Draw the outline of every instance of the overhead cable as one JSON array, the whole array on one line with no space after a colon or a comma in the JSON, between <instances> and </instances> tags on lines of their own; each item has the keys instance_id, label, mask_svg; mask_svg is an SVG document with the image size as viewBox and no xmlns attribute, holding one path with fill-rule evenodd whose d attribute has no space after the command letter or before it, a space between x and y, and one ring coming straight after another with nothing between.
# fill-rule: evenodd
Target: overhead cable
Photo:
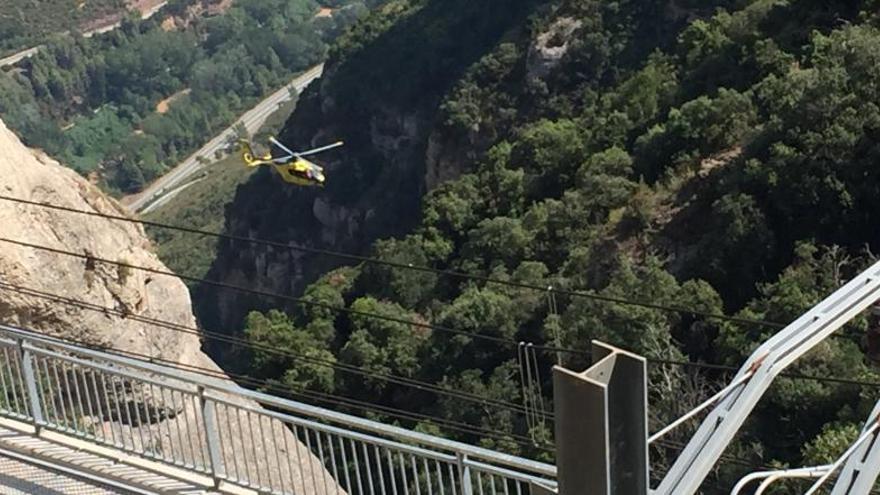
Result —
<instances>
[{"instance_id":1,"label":"overhead cable","mask_svg":"<svg viewBox=\"0 0 880 495\"><path fill-rule=\"evenodd\" d=\"M133 218L121 215L113 215L47 203L0 195L1 200L78 214L132 223L158 228L217 238L224 240L262 245L275 248L328 256L364 263L387 266L393 268L431 273L437 275L477 281L500 285L604 302L697 316L705 318L740 324L779 328L786 327L784 323L738 317L682 307L665 305L642 301L638 301L606 295L548 287L450 270L439 269L407 263L402 263L364 256L280 242L221 233Z\"/></svg>"},{"instance_id":2,"label":"overhead cable","mask_svg":"<svg viewBox=\"0 0 880 495\"><path fill-rule=\"evenodd\" d=\"M0 287L58 303L104 313L113 313L126 318L178 332L182 332L222 341L281 356L311 360L312 362L330 364L331 362L254 343L217 332L213 332L168 321L139 315L121 310L107 307L0 281ZM781 373L781 377L792 379L841 384L880 389L880 382L875 382L843 378L815 376L785 371ZM405 381L399 383L393 380L406 380L414 387L430 391L438 385L388 374L377 373L350 365L337 363L342 371L348 371L405 385ZM727 372L736 372L740 369L736 366L697 362L672 360L647 356L648 364L669 365ZM508 408L520 412L524 412L522 405L504 401L495 400L472 394L440 388L437 393L450 395L456 397ZM529 345L537 349L559 350L589 357L589 352L572 349L535 346ZM548 418L553 419L553 412L544 412Z\"/></svg>"},{"instance_id":3,"label":"overhead cable","mask_svg":"<svg viewBox=\"0 0 880 495\"><path fill-rule=\"evenodd\" d=\"M109 260L88 254L84 254L22 241L0 237L0 242L73 257L89 261L96 262L177 278L184 280L243 293L281 300L309 306L318 307L340 313L397 323L494 342L515 345L519 344L516 340L460 330L440 325L431 324L346 308L304 298L247 288L226 283L179 274L169 271L146 267L118 261Z\"/></svg>"},{"instance_id":4,"label":"overhead cable","mask_svg":"<svg viewBox=\"0 0 880 495\"><path fill-rule=\"evenodd\" d=\"M519 341L456 329L444 326L409 320L341 307L297 297L246 288L229 284L182 275L171 272L110 260L87 254L82 254L51 247L0 237L0 241L11 244L78 258L177 278L264 297L269 297L301 304L324 308L332 311L392 322L480 339L513 345L519 345ZM804 375L783 373L779 376L809 380L866 386L880 386L880 384L848 379L819 377ZM581 350L534 345L534 349L552 352L562 351L567 353L588 356L589 352ZM684 365L704 368L721 369L725 366L699 363L667 361L671 364ZM661 363L664 361L648 357L649 362Z\"/></svg>"},{"instance_id":5,"label":"overhead cable","mask_svg":"<svg viewBox=\"0 0 880 495\"><path fill-rule=\"evenodd\" d=\"M447 388L431 383L386 373L380 373L357 366L327 360L246 340L229 335L136 314L130 311L103 306L72 298L10 283L0 281L0 288L65 305L102 313L110 314L176 332L198 336L231 344L256 351L264 352L277 356L300 360L361 376L383 380L388 382L454 398L507 409L519 413L527 413L522 405ZM552 413L542 413L552 420Z\"/></svg>"}]
</instances>

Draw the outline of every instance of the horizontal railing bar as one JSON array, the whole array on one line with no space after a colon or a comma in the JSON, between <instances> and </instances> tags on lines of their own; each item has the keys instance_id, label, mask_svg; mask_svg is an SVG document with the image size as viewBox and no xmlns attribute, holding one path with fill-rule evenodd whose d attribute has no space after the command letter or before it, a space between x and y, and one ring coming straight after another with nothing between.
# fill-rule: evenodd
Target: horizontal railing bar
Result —
<instances>
[{"instance_id":1,"label":"horizontal railing bar","mask_svg":"<svg viewBox=\"0 0 880 495\"><path fill-rule=\"evenodd\" d=\"M30 341L41 342L79 354L96 358L164 376L179 381L185 380L214 390L248 398L264 405L270 406L375 433L392 437L421 445L459 453L507 466L522 469L549 476L556 477L556 466L458 442L424 434L394 426L387 425L373 421L250 390L234 385L230 386L219 380L197 375L183 370L172 370L166 367L125 357L83 348L63 342L59 339L38 334L6 325L0 325L0 330L19 336ZM115 374L119 372L111 368ZM182 380L181 375L187 376Z\"/></svg>"},{"instance_id":2,"label":"horizontal railing bar","mask_svg":"<svg viewBox=\"0 0 880 495\"><path fill-rule=\"evenodd\" d=\"M556 488L557 484L556 480L529 475L524 473L503 468L468 459L462 462L478 471L503 477L514 481L533 482L552 488Z\"/></svg>"},{"instance_id":3,"label":"horizontal railing bar","mask_svg":"<svg viewBox=\"0 0 880 495\"><path fill-rule=\"evenodd\" d=\"M49 357L107 373L132 379L193 396L197 396L197 390L189 389L158 380L125 370L95 362L63 354L53 351L35 346L28 342L24 342L23 346L34 353L42 356ZM171 378L179 382L184 380L167 375Z\"/></svg>"},{"instance_id":4,"label":"horizontal railing bar","mask_svg":"<svg viewBox=\"0 0 880 495\"><path fill-rule=\"evenodd\" d=\"M33 417L28 414L21 413L10 410L5 410L0 407L0 416L3 416L11 418L24 419L29 419Z\"/></svg>"},{"instance_id":5,"label":"horizontal railing bar","mask_svg":"<svg viewBox=\"0 0 880 495\"><path fill-rule=\"evenodd\" d=\"M330 434L338 435L349 439L380 446L426 457L448 463L455 463L457 458L453 455L429 450L397 442L379 437L372 436L336 427L293 416L286 415L272 411L264 410L238 404L227 399L217 396L213 393L205 392L204 396L212 401L223 404L228 407L235 408L274 418L284 422Z\"/></svg>"}]
</instances>

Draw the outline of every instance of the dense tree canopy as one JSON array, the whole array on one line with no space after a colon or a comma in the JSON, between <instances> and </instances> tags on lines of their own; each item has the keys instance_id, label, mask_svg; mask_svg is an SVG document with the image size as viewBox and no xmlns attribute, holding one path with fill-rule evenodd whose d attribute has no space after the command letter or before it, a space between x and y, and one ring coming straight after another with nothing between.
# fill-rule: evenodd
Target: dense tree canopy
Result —
<instances>
[{"instance_id":1,"label":"dense tree canopy","mask_svg":"<svg viewBox=\"0 0 880 495\"><path fill-rule=\"evenodd\" d=\"M739 365L777 326L718 320L704 315L722 313L771 322L790 322L870 262L879 243L877 141L880 136L880 35L874 2L818 2L807 0L676 2L565 0L522 4L529 21L511 15L502 35L490 43L472 34L481 55L445 53L449 60L433 60L458 34L456 9L441 9L441 1L396 0L353 28L331 51L337 76L326 83L324 96L369 119L369 109L418 105L432 109L420 123L431 129L431 154L462 165L459 176L425 192L418 226L401 238L376 241L371 253L380 259L530 284L547 290L517 288L481 280L366 264L329 273L305 291L309 297L323 293L344 308L393 317L395 323L288 306L297 324L260 333L256 315L246 322L248 336L266 344L285 339L272 333L318 325L332 335L318 346L340 361L374 371L423 380L486 397L483 405L435 398L426 392L361 377L329 377L337 393L493 430L467 434L423 421L417 427L523 454L547 459L548 426L487 401L493 398L523 404L527 394L516 342L560 346L584 353L595 338L659 359ZM756 465L825 463L844 450L877 399L876 389L812 380L780 378L727 452ZM655 364L651 364L652 431L698 403L731 378L728 373ZM843 337L823 342L795 366L800 374L878 380L878 372L865 357L861 338L867 323L860 319L845 329ZM550 405L550 366L559 359L573 369L587 365L582 353L537 353L545 405ZM553 287L582 291L614 300L630 300L689 309L679 312L560 294ZM728 489L748 468L726 464L712 475ZM500 339L490 342L468 335L425 330L420 321ZM264 370L275 377L308 373L294 364ZM658 448L653 454L660 466L674 457L675 449ZM382 167L352 170L368 184ZM537 45L543 39L558 51L542 60ZM353 154L376 157L367 138ZM431 12L431 24L418 14Z\"/></svg>"}]
</instances>

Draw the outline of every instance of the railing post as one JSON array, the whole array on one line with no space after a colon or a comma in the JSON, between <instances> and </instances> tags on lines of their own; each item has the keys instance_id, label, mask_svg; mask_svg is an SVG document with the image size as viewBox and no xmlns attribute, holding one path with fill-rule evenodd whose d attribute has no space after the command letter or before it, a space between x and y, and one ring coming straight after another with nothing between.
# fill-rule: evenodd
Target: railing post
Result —
<instances>
[{"instance_id":1,"label":"railing post","mask_svg":"<svg viewBox=\"0 0 880 495\"><path fill-rule=\"evenodd\" d=\"M17 341L19 349L20 363L27 392L30 410L31 415L36 434L39 434L42 427L45 423L42 409L39 398L35 372L33 366L33 356L31 352L25 345L23 339Z\"/></svg>"},{"instance_id":2,"label":"railing post","mask_svg":"<svg viewBox=\"0 0 880 495\"><path fill-rule=\"evenodd\" d=\"M204 395L205 388L199 385L198 390L199 399L201 406L201 410L210 461L212 477L214 481L215 488L219 487L221 476L223 476L222 456L220 446L220 438L217 426L215 406L214 402Z\"/></svg>"},{"instance_id":3,"label":"railing post","mask_svg":"<svg viewBox=\"0 0 880 495\"><path fill-rule=\"evenodd\" d=\"M461 495L472 495L473 491L470 467L468 463L468 456L459 452L456 454L457 460L459 477L461 488Z\"/></svg>"}]
</instances>

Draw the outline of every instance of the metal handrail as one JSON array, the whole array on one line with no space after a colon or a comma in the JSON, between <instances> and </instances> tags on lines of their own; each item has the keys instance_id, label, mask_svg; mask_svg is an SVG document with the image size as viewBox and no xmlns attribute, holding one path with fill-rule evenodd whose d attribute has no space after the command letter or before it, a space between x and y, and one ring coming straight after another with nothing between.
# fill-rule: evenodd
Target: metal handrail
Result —
<instances>
[{"instance_id":1,"label":"metal handrail","mask_svg":"<svg viewBox=\"0 0 880 495\"><path fill-rule=\"evenodd\" d=\"M0 330L23 337L27 340L45 342L53 346L82 355L167 377L178 382L186 382L235 396L247 398L265 405L342 424L360 429L394 437L400 440L440 449L458 452L506 466L528 470L548 476L556 476L556 466L459 442L425 434L286 399L228 384L220 380L135 359L85 348L67 343L60 339L5 325L0 325ZM125 374L123 370L107 370L114 373ZM141 379L142 375L129 374L130 377ZM90 363L93 367L101 366Z\"/></svg>"},{"instance_id":2,"label":"metal handrail","mask_svg":"<svg viewBox=\"0 0 880 495\"><path fill-rule=\"evenodd\" d=\"M444 494L444 486L452 495L480 493L528 493L532 484L555 487L555 466L360 418L250 390L214 378L83 347L17 327L0 324L0 386L5 392L1 399L14 399L15 405L0 401L0 415L30 420L37 429L53 429L153 459L212 475L216 484L227 482L283 495L294 493L387 493Z\"/></svg>"},{"instance_id":3,"label":"metal handrail","mask_svg":"<svg viewBox=\"0 0 880 495\"><path fill-rule=\"evenodd\" d=\"M841 287L818 304L789 324L755 350L737 373L736 380L748 373L753 373L752 378L743 382L733 390L710 411L674 462L656 489L651 492L656 495L689 495L697 492L704 480L744 422L778 375L821 342L863 311L880 300L880 263L879 261Z\"/></svg>"},{"instance_id":4,"label":"metal handrail","mask_svg":"<svg viewBox=\"0 0 880 495\"><path fill-rule=\"evenodd\" d=\"M368 441L380 446L398 449L434 460L446 462L454 462L457 458L453 455L440 453L425 449L375 437L309 420L300 418L293 418L289 416L236 403L214 394L205 394L214 402L231 406L242 410L260 414L289 422L296 425L310 428L324 433L344 436L353 440Z\"/></svg>"}]
</instances>

